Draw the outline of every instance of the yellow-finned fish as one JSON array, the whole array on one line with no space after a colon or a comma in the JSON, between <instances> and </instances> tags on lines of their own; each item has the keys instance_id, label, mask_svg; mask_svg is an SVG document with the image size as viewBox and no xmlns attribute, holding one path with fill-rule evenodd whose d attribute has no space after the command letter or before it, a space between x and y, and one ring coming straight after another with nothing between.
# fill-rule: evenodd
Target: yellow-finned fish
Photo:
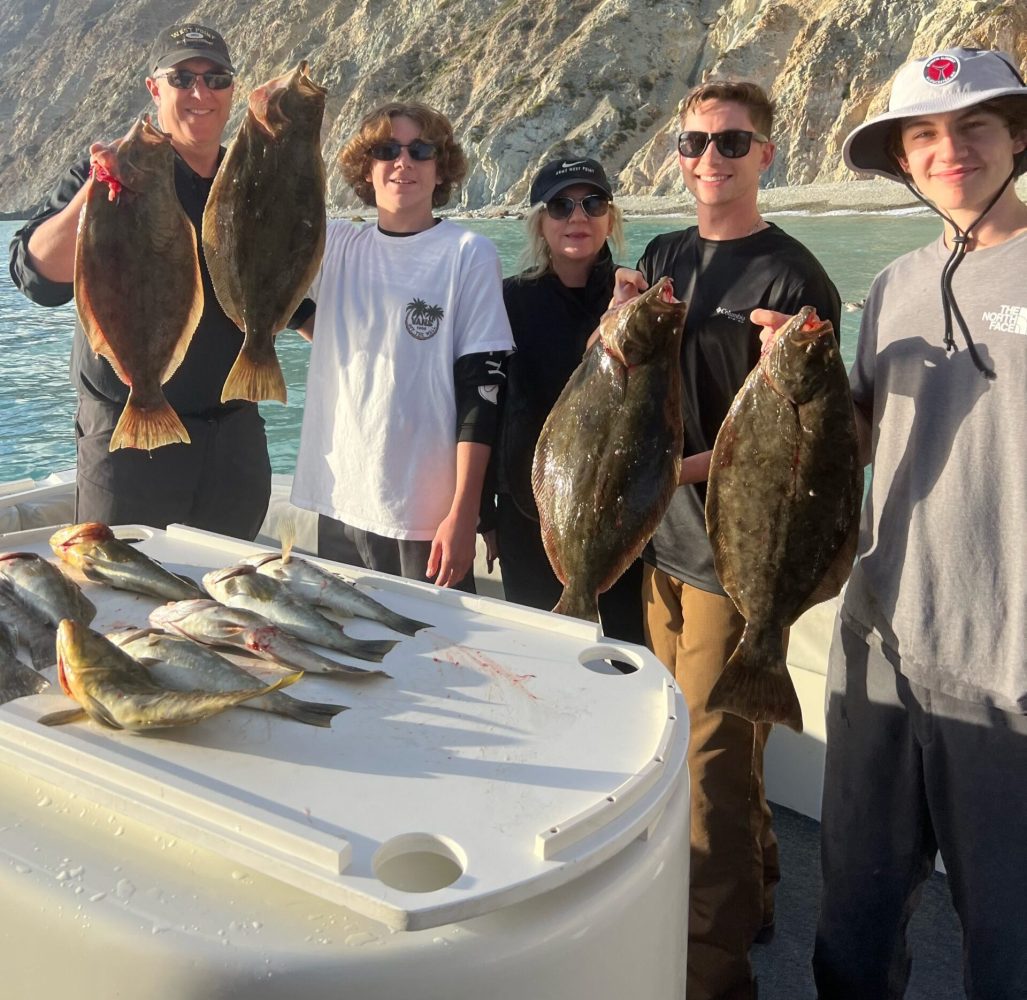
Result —
<instances>
[{"instance_id":1,"label":"yellow-finned fish","mask_svg":"<svg viewBox=\"0 0 1027 1000\"><path fill-rule=\"evenodd\" d=\"M105 584L114 588L136 592L168 600L182 600L200 598L204 596L198 585L192 581L169 571L127 542L117 538L109 526L98 522L87 522L60 529L51 536L49 543L54 553L62 560L83 573L89 580Z\"/></svg>"},{"instance_id":2,"label":"yellow-finned fish","mask_svg":"<svg viewBox=\"0 0 1027 1000\"><path fill-rule=\"evenodd\" d=\"M178 691L166 688L157 683L144 667L104 636L79 623L66 619L59 624L57 639L58 675L62 690L80 704L83 712L101 725L114 729L136 731L193 724L251 699L266 695L298 680L303 674L299 670L270 684L237 691L214 693L200 690ZM81 712L59 712L39 719L42 725L57 725L81 716Z\"/></svg>"}]
</instances>

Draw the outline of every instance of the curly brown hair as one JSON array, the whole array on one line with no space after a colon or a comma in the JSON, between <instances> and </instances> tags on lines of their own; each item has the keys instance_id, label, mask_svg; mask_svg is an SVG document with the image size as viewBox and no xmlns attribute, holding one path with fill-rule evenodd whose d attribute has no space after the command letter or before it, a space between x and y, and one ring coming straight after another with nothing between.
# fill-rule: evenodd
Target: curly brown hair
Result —
<instances>
[{"instance_id":1,"label":"curly brown hair","mask_svg":"<svg viewBox=\"0 0 1027 1000\"><path fill-rule=\"evenodd\" d=\"M371 169L372 159L369 151L372 144L392 138L392 119L400 116L409 118L419 125L422 139L434 143L436 147L436 162L439 182L433 194L432 204L436 209L447 204L455 187L459 186L467 171L467 161L461 147L454 137L452 125L445 115L423 104L416 102L390 102L373 110L362 119L354 136L347 142L339 156L339 164L347 184L366 205L374 206L376 202L373 186L367 179Z\"/></svg>"},{"instance_id":2,"label":"curly brown hair","mask_svg":"<svg viewBox=\"0 0 1027 1000\"><path fill-rule=\"evenodd\" d=\"M773 104L764 90L753 82L712 79L696 86L679 103L678 111L682 124L686 115L707 101L721 101L739 104L747 109L755 130L768 137L771 136L774 114Z\"/></svg>"}]
</instances>

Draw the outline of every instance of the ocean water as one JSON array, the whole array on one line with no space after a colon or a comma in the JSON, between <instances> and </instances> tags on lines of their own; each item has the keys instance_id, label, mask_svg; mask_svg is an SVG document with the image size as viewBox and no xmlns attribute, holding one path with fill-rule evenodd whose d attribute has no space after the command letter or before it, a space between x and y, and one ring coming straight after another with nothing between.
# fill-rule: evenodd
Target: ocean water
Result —
<instances>
[{"instance_id":1,"label":"ocean water","mask_svg":"<svg viewBox=\"0 0 1027 1000\"><path fill-rule=\"evenodd\" d=\"M28 301L13 286L6 267L0 277L0 346L4 358L0 373L0 482L27 477L40 478L75 464L73 428L75 393L68 379L68 362L74 322L74 306L44 309ZM898 255L928 242L939 233L939 224L932 216L846 215L809 216L781 214L770 218L806 244L817 256L837 286L844 301L861 301L876 273ZM304 403L309 344L288 331L278 337L278 349L288 387L289 404L265 403L260 406L266 420L272 465L276 473L293 473ZM516 220L467 220L464 225L491 238L499 249L504 275L514 273L523 242L523 224ZM652 217L628 220L625 227L627 245L621 261L632 264L653 236L691 224L691 219ZM843 311L842 336L843 354L851 364L861 314ZM0 238L5 248L19 223L0 221Z\"/></svg>"}]
</instances>

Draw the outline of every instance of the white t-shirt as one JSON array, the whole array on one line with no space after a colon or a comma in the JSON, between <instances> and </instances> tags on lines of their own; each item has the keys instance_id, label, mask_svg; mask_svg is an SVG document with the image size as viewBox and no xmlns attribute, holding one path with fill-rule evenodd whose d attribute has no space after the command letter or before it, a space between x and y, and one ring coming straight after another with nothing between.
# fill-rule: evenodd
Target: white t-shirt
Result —
<instances>
[{"instance_id":1,"label":"white t-shirt","mask_svg":"<svg viewBox=\"0 0 1027 1000\"><path fill-rule=\"evenodd\" d=\"M456 407L453 365L459 357L480 352L513 350L513 341L503 301L500 262L491 241L445 220L414 236L388 236L371 223L358 227L345 221L329 222L323 263L309 294L317 305L300 445L291 502L384 537L430 541L453 503L456 476Z\"/></svg>"}]
</instances>

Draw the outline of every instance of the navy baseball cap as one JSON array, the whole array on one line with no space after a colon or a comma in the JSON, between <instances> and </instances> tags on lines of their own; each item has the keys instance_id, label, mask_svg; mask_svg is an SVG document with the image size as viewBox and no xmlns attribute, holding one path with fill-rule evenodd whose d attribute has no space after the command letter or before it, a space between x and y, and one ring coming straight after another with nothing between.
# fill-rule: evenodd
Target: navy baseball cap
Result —
<instances>
[{"instance_id":1,"label":"navy baseball cap","mask_svg":"<svg viewBox=\"0 0 1027 1000\"><path fill-rule=\"evenodd\" d=\"M590 185L612 199L612 191L606 175L601 165L593 159L576 159L572 157L565 157L548 162L540 169L531 185L529 200L532 205L548 201L565 188L578 184Z\"/></svg>"}]
</instances>

